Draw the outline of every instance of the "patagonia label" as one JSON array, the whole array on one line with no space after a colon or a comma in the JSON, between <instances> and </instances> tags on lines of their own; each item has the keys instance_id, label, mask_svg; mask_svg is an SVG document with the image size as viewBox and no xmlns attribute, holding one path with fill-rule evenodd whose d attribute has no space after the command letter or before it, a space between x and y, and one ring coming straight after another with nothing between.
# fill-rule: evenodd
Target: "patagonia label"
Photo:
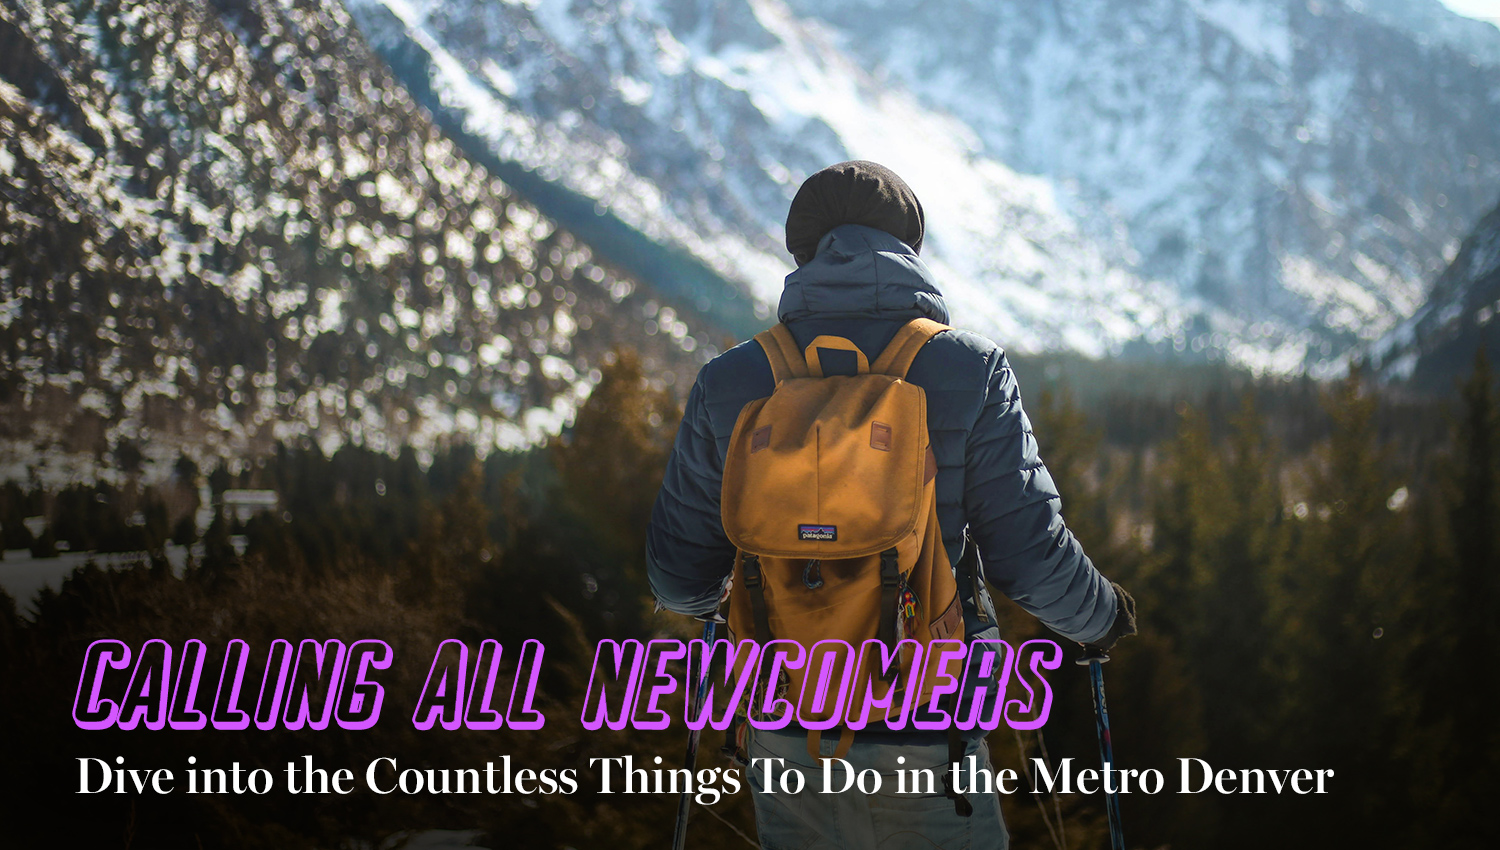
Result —
<instances>
[{"instance_id":1,"label":"patagonia label","mask_svg":"<svg viewBox=\"0 0 1500 850\"><path fill-rule=\"evenodd\" d=\"M832 541L837 540L837 528L833 525L816 525L802 524L798 526L799 540Z\"/></svg>"}]
</instances>

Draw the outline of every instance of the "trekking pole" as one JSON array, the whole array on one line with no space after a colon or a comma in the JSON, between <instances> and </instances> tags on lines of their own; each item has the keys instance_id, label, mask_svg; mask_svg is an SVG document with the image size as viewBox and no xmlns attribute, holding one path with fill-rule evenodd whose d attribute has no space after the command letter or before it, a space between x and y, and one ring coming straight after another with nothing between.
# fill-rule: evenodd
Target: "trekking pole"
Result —
<instances>
[{"instance_id":1,"label":"trekking pole","mask_svg":"<svg viewBox=\"0 0 1500 850\"><path fill-rule=\"evenodd\" d=\"M692 801L690 786L683 790L679 802L673 840L673 850L684 850L690 809ZM695 716L700 712L706 693L708 678L707 659L711 657L711 652L705 654L705 666L691 696L691 705L689 716ZM716 610L699 618L704 622L703 641L707 647L712 647L715 637L716 626L725 620ZM701 728L689 729L689 738L684 765L691 773L695 771L697 749L701 735Z\"/></svg>"},{"instance_id":2,"label":"trekking pole","mask_svg":"<svg viewBox=\"0 0 1500 850\"><path fill-rule=\"evenodd\" d=\"M1109 660L1107 653L1101 649L1086 646L1084 654L1075 663L1089 668L1093 704L1095 712L1097 733L1100 741L1101 760L1107 768L1114 766L1111 736L1104 689L1101 664ZM1118 792L1106 789L1108 822L1111 842L1111 850L1121 850L1125 848L1119 810Z\"/></svg>"}]
</instances>

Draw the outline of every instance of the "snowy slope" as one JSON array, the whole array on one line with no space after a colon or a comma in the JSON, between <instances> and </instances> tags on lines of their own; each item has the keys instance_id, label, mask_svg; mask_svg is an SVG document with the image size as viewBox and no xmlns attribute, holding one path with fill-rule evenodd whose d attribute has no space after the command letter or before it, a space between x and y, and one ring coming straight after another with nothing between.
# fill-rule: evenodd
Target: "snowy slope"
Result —
<instances>
[{"instance_id":1,"label":"snowy slope","mask_svg":"<svg viewBox=\"0 0 1500 850\"><path fill-rule=\"evenodd\" d=\"M1425 284L1454 256L1458 239L1500 191L1500 71L1452 47L1462 26L1440 16L1376 16L1336 2L1287 3L1274 0L1141 0L1125 3L941 0L920 4L858 0L641 0L627 3L352 0L351 10L376 47L407 74L416 67L441 107L503 158L594 199L653 239L679 245L770 302L786 268L780 226L791 191L810 170L847 157L876 158L909 178L931 213L932 256L963 320L1019 348L1115 352L1140 339L1161 349L1218 351L1241 363L1279 371L1336 366L1342 353L1388 331L1422 304Z\"/></svg>"},{"instance_id":2,"label":"snowy slope","mask_svg":"<svg viewBox=\"0 0 1500 850\"><path fill-rule=\"evenodd\" d=\"M316 442L328 451L349 442L392 453L411 447L423 455L456 438L487 449L533 443L560 428L598 378L597 363L617 344L641 347L659 377L691 369L711 348L582 243L454 149L368 50L342 6L328 2L124 0L66 4L0 1L0 479L36 478L51 489L72 480L134 472L120 459L145 455L145 475L167 474L179 453L246 458L282 442Z\"/></svg>"},{"instance_id":3,"label":"snowy slope","mask_svg":"<svg viewBox=\"0 0 1500 850\"><path fill-rule=\"evenodd\" d=\"M461 114L465 132L479 136L504 157L593 198L655 240L672 240L773 305L790 264L782 244L785 209L800 180L817 167L849 158L873 159L894 167L917 191L928 211L929 235L924 248L962 320L1024 350L1064 348L1100 355L1118 351L1131 339L1171 337L1191 309L1169 289L1128 271L1125 245L1084 233L1053 183L1021 174L982 154L972 129L867 73L836 46L824 28L794 16L780 2L584 4L355 0L350 7L373 43L402 67L411 64L404 50L421 49L439 110Z\"/></svg>"},{"instance_id":4,"label":"snowy slope","mask_svg":"<svg viewBox=\"0 0 1500 850\"><path fill-rule=\"evenodd\" d=\"M945 1L927 5L921 15L875 17L876 2L793 2L839 28L849 48L976 128L988 151L1023 170L1078 184L1097 209L1114 211L1140 256L1139 269L1253 321L1273 339L1302 328L1312 331L1312 359L1335 357L1348 346L1376 338L1417 309L1429 281L1451 260L1459 239L1500 193L1500 71L1454 51L1424 47L1414 37L1339 3L1272 0L1146 0L1115 4ZM1252 333L1225 327L1237 345L1257 346Z\"/></svg>"}]
</instances>

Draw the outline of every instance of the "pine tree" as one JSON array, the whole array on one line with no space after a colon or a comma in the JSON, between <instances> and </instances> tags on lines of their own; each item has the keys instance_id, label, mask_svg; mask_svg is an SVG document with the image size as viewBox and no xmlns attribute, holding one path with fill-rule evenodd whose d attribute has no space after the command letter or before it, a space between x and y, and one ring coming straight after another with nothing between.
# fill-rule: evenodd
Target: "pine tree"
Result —
<instances>
[{"instance_id":1,"label":"pine tree","mask_svg":"<svg viewBox=\"0 0 1500 850\"><path fill-rule=\"evenodd\" d=\"M1212 571L1212 559L1223 532L1226 486L1221 467L1222 461L1213 445L1206 418L1194 408L1184 405L1181 410L1178 438L1169 446L1152 506L1151 550L1142 568L1140 591L1173 615L1156 626L1176 643L1185 645L1189 637L1203 634L1204 614L1195 603L1199 587Z\"/></svg>"},{"instance_id":2,"label":"pine tree","mask_svg":"<svg viewBox=\"0 0 1500 850\"><path fill-rule=\"evenodd\" d=\"M1202 687L1214 762L1249 764L1271 734L1259 702L1270 686L1271 625L1268 621L1267 587L1281 568L1285 540L1281 522L1282 508L1274 448L1269 442L1251 393L1242 394L1240 410L1234 415L1228 445L1221 464L1209 466L1204 473L1219 478L1204 493L1223 502L1197 504L1208 559L1195 563L1194 608L1203 612L1202 629L1189 647L1183 647L1193 660L1192 670Z\"/></svg>"},{"instance_id":3,"label":"pine tree","mask_svg":"<svg viewBox=\"0 0 1500 850\"><path fill-rule=\"evenodd\" d=\"M1399 672L1411 638L1397 627L1406 620L1412 553L1401 515L1390 506L1397 479L1392 452L1379 441L1375 418L1376 398L1356 369L1325 393L1323 405L1331 424L1329 436L1315 452L1308 482L1309 513L1296 543L1297 553L1281 576L1280 658L1286 696L1281 702L1279 749L1281 759L1335 769L1338 776L1359 777L1357 788L1330 798L1303 828L1310 841L1376 841L1381 834L1380 811L1387 803L1408 793L1405 777L1391 767L1392 742L1405 728L1398 708L1404 683Z\"/></svg>"},{"instance_id":4,"label":"pine tree","mask_svg":"<svg viewBox=\"0 0 1500 850\"><path fill-rule=\"evenodd\" d=\"M493 560L498 553L488 533L490 510L481 497L484 487L482 466L470 454L450 492L441 503L425 512L417 538L410 544L408 577L403 588L419 599L432 599L444 594L456 594L464 583L470 580L483 565Z\"/></svg>"},{"instance_id":5,"label":"pine tree","mask_svg":"<svg viewBox=\"0 0 1500 850\"><path fill-rule=\"evenodd\" d=\"M1500 685L1485 667L1487 650L1500 638L1495 612L1500 609L1500 479L1500 404L1493 372L1483 349L1478 349L1472 374L1460 387L1461 407L1451 427L1452 456L1440 468L1441 500L1426 516L1422 569L1416 595L1420 601L1413 638L1420 642L1403 668L1411 690L1412 732L1401 744L1404 757L1415 764L1412 782L1414 802L1430 811L1429 826L1420 837L1446 847L1493 846L1500 838L1500 829L1489 812L1499 787L1491 768L1500 758L1500 736L1493 719L1494 707L1500 703Z\"/></svg>"},{"instance_id":6,"label":"pine tree","mask_svg":"<svg viewBox=\"0 0 1500 850\"><path fill-rule=\"evenodd\" d=\"M1203 524L1221 509L1204 490L1215 486L1198 473L1216 465L1203 417L1184 408L1180 440L1170 451L1171 492L1156 499L1151 552L1113 540L1110 528L1131 522L1134 506L1124 496L1132 477L1108 472L1110 456L1103 433L1066 393L1040 392L1032 409L1041 454L1063 498L1066 521L1098 568L1134 593L1142 621L1142 633L1119 644L1109 666L1111 718L1118 738L1130 744L1115 754L1123 767L1170 769L1176 756L1206 753L1202 684L1193 674L1183 650L1201 622L1191 601L1203 559L1193 553L1203 542ZM1192 847L1212 840L1215 834L1213 807L1202 799L1180 798L1169 800L1139 795L1125 801L1127 820L1150 824L1150 841ZM1052 753L1096 753L1088 691L1083 677L1060 675L1054 718L1046 734ZM1086 805L1064 814L1069 842L1103 836L1102 811ZM1001 635L1017 642L1042 632L1036 621L1000 597ZM1000 757L1015 763L1013 735L991 736ZM1148 488L1164 475L1143 460L1133 466ZM1018 806L1032 832L1041 833L1031 824L1034 806Z\"/></svg>"},{"instance_id":7,"label":"pine tree","mask_svg":"<svg viewBox=\"0 0 1500 850\"><path fill-rule=\"evenodd\" d=\"M566 495L629 562L643 569L645 531L662 478L675 427L682 413L669 391L651 385L639 357L632 350L617 350L603 369L601 380L579 411L571 431L551 444L551 454L560 474Z\"/></svg>"},{"instance_id":8,"label":"pine tree","mask_svg":"<svg viewBox=\"0 0 1500 850\"><path fill-rule=\"evenodd\" d=\"M1500 636L1500 624L1494 615L1500 600L1500 536L1500 490L1500 410L1497 405L1494 377L1483 348L1478 349L1473 375L1461 386L1462 415L1454 436L1458 478L1457 497L1450 514L1450 526L1457 569L1454 577L1456 601L1463 603L1452 612L1457 626L1469 641L1492 647Z\"/></svg>"},{"instance_id":9,"label":"pine tree","mask_svg":"<svg viewBox=\"0 0 1500 850\"><path fill-rule=\"evenodd\" d=\"M1062 498L1068 526L1092 557L1103 555L1110 540L1109 509L1100 481L1103 435L1089 420L1066 390L1055 391L1049 388L1039 393L1032 409L1040 454Z\"/></svg>"}]
</instances>

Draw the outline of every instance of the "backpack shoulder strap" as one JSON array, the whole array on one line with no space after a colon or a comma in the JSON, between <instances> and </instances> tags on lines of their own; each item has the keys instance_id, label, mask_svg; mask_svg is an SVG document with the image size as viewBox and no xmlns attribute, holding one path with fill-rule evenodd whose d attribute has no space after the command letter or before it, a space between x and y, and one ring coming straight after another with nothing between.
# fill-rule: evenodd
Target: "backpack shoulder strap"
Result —
<instances>
[{"instance_id":1,"label":"backpack shoulder strap","mask_svg":"<svg viewBox=\"0 0 1500 850\"><path fill-rule=\"evenodd\" d=\"M803 353L790 332L783 323L779 323L769 329L756 335L754 339L766 353L773 373L774 382L778 385L789 378L804 378L809 376L808 366Z\"/></svg>"},{"instance_id":2,"label":"backpack shoulder strap","mask_svg":"<svg viewBox=\"0 0 1500 850\"><path fill-rule=\"evenodd\" d=\"M909 322L899 330L871 367L871 372L904 378L918 352L938 333L952 328L924 317Z\"/></svg>"}]
</instances>

